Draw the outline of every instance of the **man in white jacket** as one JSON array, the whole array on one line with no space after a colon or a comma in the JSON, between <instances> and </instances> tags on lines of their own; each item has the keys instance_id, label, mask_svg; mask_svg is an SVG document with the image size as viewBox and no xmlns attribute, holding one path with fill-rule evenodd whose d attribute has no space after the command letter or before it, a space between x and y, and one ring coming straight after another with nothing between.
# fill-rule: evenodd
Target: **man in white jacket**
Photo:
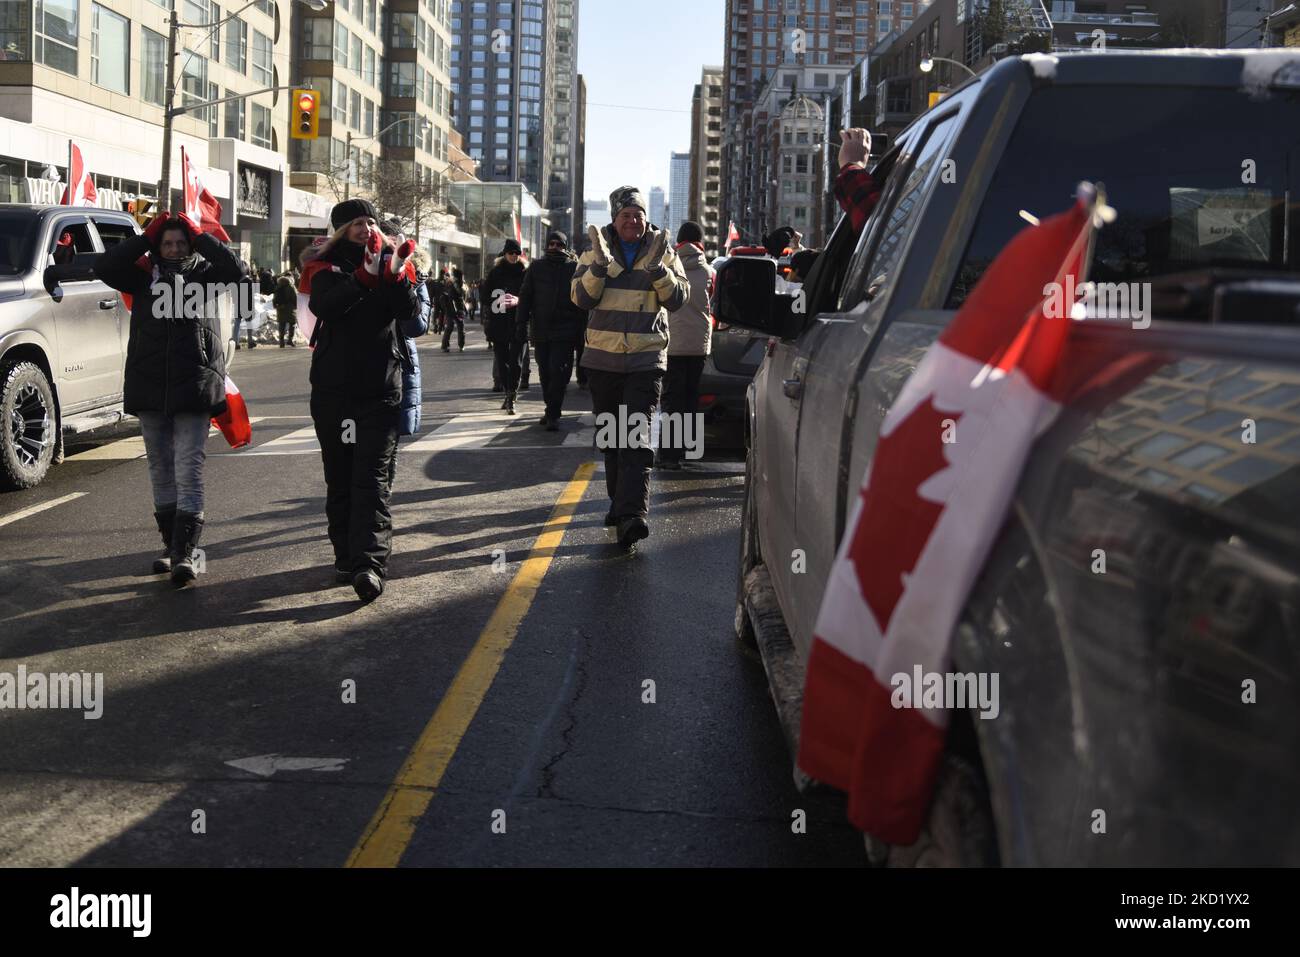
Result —
<instances>
[{"instance_id":1,"label":"man in white jacket","mask_svg":"<svg viewBox=\"0 0 1300 957\"><path fill-rule=\"evenodd\" d=\"M702 229L696 222L687 221L682 224L677 234L675 251L681 262L690 285L690 296L681 309L669 315L668 366L664 383L663 412L669 415L677 413L680 425L666 436L661 429L660 468L681 470L685 450L680 440L681 436L700 434L695 430L683 432L684 418L698 413L699 387L705 359L711 348L712 321L709 305L710 288L714 272L705 258Z\"/></svg>"}]
</instances>

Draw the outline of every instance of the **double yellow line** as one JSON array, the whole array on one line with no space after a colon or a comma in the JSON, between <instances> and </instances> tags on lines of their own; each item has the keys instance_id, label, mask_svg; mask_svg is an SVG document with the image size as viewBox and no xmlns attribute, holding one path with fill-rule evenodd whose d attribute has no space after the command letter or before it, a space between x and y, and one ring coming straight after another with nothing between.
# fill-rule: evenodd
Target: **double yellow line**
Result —
<instances>
[{"instance_id":1,"label":"double yellow line","mask_svg":"<svg viewBox=\"0 0 1300 957\"><path fill-rule=\"evenodd\" d=\"M523 564L505 592L472 649L347 860L346 867L397 867L449 764L492 683L546 572L595 471L594 461L582 464L564 489Z\"/></svg>"}]
</instances>

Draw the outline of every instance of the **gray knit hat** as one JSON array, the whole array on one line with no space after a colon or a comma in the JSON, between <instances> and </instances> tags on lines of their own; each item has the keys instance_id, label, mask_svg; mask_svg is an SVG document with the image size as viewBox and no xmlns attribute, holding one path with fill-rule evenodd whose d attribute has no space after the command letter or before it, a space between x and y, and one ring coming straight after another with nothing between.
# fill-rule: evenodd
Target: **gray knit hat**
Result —
<instances>
[{"instance_id":1,"label":"gray knit hat","mask_svg":"<svg viewBox=\"0 0 1300 957\"><path fill-rule=\"evenodd\" d=\"M644 196L639 189L631 185L619 187L610 194L611 220L615 219L623 209L630 207L640 208L642 212L648 215L648 205Z\"/></svg>"}]
</instances>

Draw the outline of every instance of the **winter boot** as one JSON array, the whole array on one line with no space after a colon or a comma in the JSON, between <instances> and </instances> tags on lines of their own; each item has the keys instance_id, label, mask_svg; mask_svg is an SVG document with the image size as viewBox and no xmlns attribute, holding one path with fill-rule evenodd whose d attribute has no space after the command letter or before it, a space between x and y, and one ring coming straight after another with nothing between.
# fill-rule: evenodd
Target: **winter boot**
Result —
<instances>
[{"instance_id":1,"label":"winter boot","mask_svg":"<svg viewBox=\"0 0 1300 957\"><path fill-rule=\"evenodd\" d=\"M512 392L508 392L506 399L506 411L507 415L513 415L517 414L515 405L516 401L516 393Z\"/></svg>"},{"instance_id":2,"label":"winter boot","mask_svg":"<svg viewBox=\"0 0 1300 957\"><path fill-rule=\"evenodd\" d=\"M154 516L163 542L163 550L161 555L154 560L152 568L154 574L169 574L172 566L170 557L174 523L176 514L176 508L174 505L155 512Z\"/></svg>"},{"instance_id":3,"label":"winter boot","mask_svg":"<svg viewBox=\"0 0 1300 957\"><path fill-rule=\"evenodd\" d=\"M204 525L204 514L179 511L176 513L171 546L171 580L174 587L181 588L194 582L197 577L197 570L195 566L195 551L201 536Z\"/></svg>"}]
</instances>

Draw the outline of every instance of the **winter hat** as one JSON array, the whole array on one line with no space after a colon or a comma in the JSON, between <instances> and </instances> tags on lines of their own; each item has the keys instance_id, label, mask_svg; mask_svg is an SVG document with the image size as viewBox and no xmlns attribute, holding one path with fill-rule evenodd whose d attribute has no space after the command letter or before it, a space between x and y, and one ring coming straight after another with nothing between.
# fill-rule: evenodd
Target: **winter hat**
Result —
<instances>
[{"instance_id":1,"label":"winter hat","mask_svg":"<svg viewBox=\"0 0 1300 957\"><path fill-rule=\"evenodd\" d=\"M386 236L395 238L402 234L403 230L401 224L398 220L391 218L378 224L380 229Z\"/></svg>"},{"instance_id":2,"label":"winter hat","mask_svg":"<svg viewBox=\"0 0 1300 957\"><path fill-rule=\"evenodd\" d=\"M692 221L686 221L680 225L676 238L676 244L689 243L703 243L703 233L700 225Z\"/></svg>"},{"instance_id":3,"label":"winter hat","mask_svg":"<svg viewBox=\"0 0 1300 957\"><path fill-rule=\"evenodd\" d=\"M569 245L568 238L564 232L557 230L550 232L547 238L547 244L557 241L560 242L563 247L567 249Z\"/></svg>"},{"instance_id":4,"label":"winter hat","mask_svg":"<svg viewBox=\"0 0 1300 957\"><path fill-rule=\"evenodd\" d=\"M616 219L619 213L625 208L634 207L640 208L642 212L648 215L648 205L644 196L635 186L624 186L616 189L610 195L611 220Z\"/></svg>"},{"instance_id":5,"label":"winter hat","mask_svg":"<svg viewBox=\"0 0 1300 957\"><path fill-rule=\"evenodd\" d=\"M519 255L523 253L520 245L515 239L507 239L504 244L501 255L503 256L512 253Z\"/></svg>"},{"instance_id":6,"label":"winter hat","mask_svg":"<svg viewBox=\"0 0 1300 957\"><path fill-rule=\"evenodd\" d=\"M360 217L369 217L378 221L379 217L377 210L369 201L362 199L351 199L334 205L331 215L331 226L336 229Z\"/></svg>"}]
</instances>

